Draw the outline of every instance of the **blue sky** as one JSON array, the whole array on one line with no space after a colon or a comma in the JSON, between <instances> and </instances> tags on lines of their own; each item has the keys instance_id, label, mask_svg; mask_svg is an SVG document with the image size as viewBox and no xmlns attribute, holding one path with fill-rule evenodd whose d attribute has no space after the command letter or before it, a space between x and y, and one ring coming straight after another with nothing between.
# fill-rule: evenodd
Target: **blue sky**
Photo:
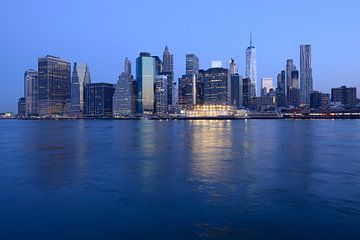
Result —
<instances>
[{"instance_id":1,"label":"blue sky","mask_svg":"<svg viewBox=\"0 0 360 240\"><path fill-rule=\"evenodd\" d=\"M245 50L249 43L249 30L253 31L255 45L257 49L258 79L271 76L275 79L278 72L284 68L288 58L293 58L299 68L299 45L306 43L313 44L313 63L314 89L329 92L331 87L346 85L360 87L359 57L360 53L360 20L359 15L360 3L354 0L332 1L315 1L305 0L301 1L259 0L246 1L238 0L173 0L103 1L67 0L57 1L35 0L31 1L19 0L2 0L0 10L0 64L1 68L0 83L0 111L17 111L17 99L23 95L23 72L29 68L37 68L37 58L48 54L55 55L72 62L85 62L89 64L93 81L116 83L119 74L123 71L123 61L127 56L134 62L140 51L147 51L161 56L166 44L175 57L175 73L178 78L185 70L185 53L194 53L199 56L201 68L209 68L212 59L226 61L231 57L236 57L240 73L244 74Z\"/></svg>"}]
</instances>

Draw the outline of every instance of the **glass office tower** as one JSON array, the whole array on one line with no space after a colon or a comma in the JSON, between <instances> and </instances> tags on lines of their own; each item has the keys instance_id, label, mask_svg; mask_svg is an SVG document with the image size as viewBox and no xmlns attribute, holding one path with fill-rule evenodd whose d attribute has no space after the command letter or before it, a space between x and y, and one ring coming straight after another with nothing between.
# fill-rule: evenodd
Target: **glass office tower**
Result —
<instances>
[{"instance_id":1,"label":"glass office tower","mask_svg":"<svg viewBox=\"0 0 360 240\"><path fill-rule=\"evenodd\" d=\"M136 61L136 77L138 85L137 88L138 93L137 100L137 112L139 113L150 114L154 113L154 85L156 73L156 62L155 58L151 57L151 53L140 53L140 55Z\"/></svg>"},{"instance_id":2,"label":"glass office tower","mask_svg":"<svg viewBox=\"0 0 360 240\"><path fill-rule=\"evenodd\" d=\"M82 116L84 113L84 107L85 103L84 96L84 91L85 85L90 84L91 82L90 74L89 69L87 64L75 63L74 64L72 77L71 98L71 112L76 116Z\"/></svg>"}]
</instances>

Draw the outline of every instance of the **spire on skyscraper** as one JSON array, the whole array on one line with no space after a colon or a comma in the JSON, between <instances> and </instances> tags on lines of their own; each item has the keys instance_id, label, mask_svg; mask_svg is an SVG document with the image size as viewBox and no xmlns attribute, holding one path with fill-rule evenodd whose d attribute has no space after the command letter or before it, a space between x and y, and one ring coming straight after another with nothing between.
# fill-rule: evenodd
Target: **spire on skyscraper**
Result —
<instances>
[{"instance_id":1,"label":"spire on skyscraper","mask_svg":"<svg viewBox=\"0 0 360 240\"><path fill-rule=\"evenodd\" d=\"M253 47L252 42L252 31L250 31L250 47Z\"/></svg>"}]
</instances>

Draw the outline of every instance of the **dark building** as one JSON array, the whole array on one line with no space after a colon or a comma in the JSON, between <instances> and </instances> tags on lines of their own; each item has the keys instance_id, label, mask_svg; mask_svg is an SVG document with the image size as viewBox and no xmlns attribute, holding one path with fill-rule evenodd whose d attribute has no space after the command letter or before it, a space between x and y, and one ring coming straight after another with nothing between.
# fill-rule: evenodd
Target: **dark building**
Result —
<instances>
[{"instance_id":1,"label":"dark building","mask_svg":"<svg viewBox=\"0 0 360 240\"><path fill-rule=\"evenodd\" d=\"M113 107L113 100L114 88L113 84L105 83L93 83L85 85L85 117L112 117Z\"/></svg>"},{"instance_id":2,"label":"dark building","mask_svg":"<svg viewBox=\"0 0 360 240\"><path fill-rule=\"evenodd\" d=\"M282 72L278 74L277 79L277 83L276 96L277 100L276 100L278 107L287 107L286 100L286 72L284 71L280 71Z\"/></svg>"},{"instance_id":3,"label":"dark building","mask_svg":"<svg viewBox=\"0 0 360 240\"><path fill-rule=\"evenodd\" d=\"M254 109L256 105L256 98L253 98L252 95L252 83L250 78L244 78L243 81L243 105L245 108Z\"/></svg>"},{"instance_id":4,"label":"dark building","mask_svg":"<svg viewBox=\"0 0 360 240\"><path fill-rule=\"evenodd\" d=\"M20 99L19 97L18 104L18 118L25 118L26 116L26 106L25 99L26 98L22 97Z\"/></svg>"},{"instance_id":5,"label":"dark building","mask_svg":"<svg viewBox=\"0 0 360 240\"><path fill-rule=\"evenodd\" d=\"M179 105L181 109L190 109L195 105L200 105L204 104L204 85L202 75L202 69L199 74L185 75L184 75L180 78L179 79L179 89L178 93Z\"/></svg>"},{"instance_id":6,"label":"dark building","mask_svg":"<svg viewBox=\"0 0 360 240\"><path fill-rule=\"evenodd\" d=\"M228 69L220 68L211 68L207 70L202 74L204 85L204 104L207 105L227 105L229 104L228 97L228 93L227 89L228 83Z\"/></svg>"},{"instance_id":7,"label":"dark building","mask_svg":"<svg viewBox=\"0 0 360 240\"><path fill-rule=\"evenodd\" d=\"M231 98L230 105L235 106L238 108L242 107L243 103L243 86L242 77L240 77L240 75L236 73L231 75Z\"/></svg>"},{"instance_id":8,"label":"dark building","mask_svg":"<svg viewBox=\"0 0 360 240\"><path fill-rule=\"evenodd\" d=\"M45 57L38 59L38 112L40 116L53 115L67 115L70 113L71 101L71 66L69 62L60 59L60 58L48 55Z\"/></svg>"},{"instance_id":9,"label":"dark building","mask_svg":"<svg viewBox=\"0 0 360 240\"><path fill-rule=\"evenodd\" d=\"M317 91L313 91L310 95L310 107L314 109L320 109L325 110L329 108L330 106L330 94L325 94Z\"/></svg>"},{"instance_id":10,"label":"dark building","mask_svg":"<svg viewBox=\"0 0 360 240\"><path fill-rule=\"evenodd\" d=\"M173 56L170 52L167 46L166 46L163 53L163 64L162 71L161 75L165 75L167 78L167 96L168 100L167 101L168 109L171 109L170 105L171 106L173 103L173 87L174 77L173 60Z\"/></svg>"},{"instance_id":11,"label":"dark building","mask_svg":"<svg viewBox=\"0 0 360 240\"><path fill-rule=\"evenodd\" d=\"M324 110L329 108L330 106L330 94L322 94L322 107L320 108L324 109Z\"/></svg>"},{"instance_id":12,"label":"dark building","mask_svg":"<svg viewBox=\"0 0 360 240\"><path fill-rule=\"evenodd\" d=\"M310 95L310 108L315 109L321 109L322 105L322 93L317 91L313 91Z\"/></svg>"},{"instance_id":13,"label":"dark building","mask_svg":"<svg viewBox=\"0 0 360 240\"><path fill-rule=\"evenodd\" d=\"M260 97L260 104L261 110L273 110L276 106L277 105L276 100L276 93L274 89L270 89L270 91L264 95ZM259 105L258 103L257 105Z\"/></svg>"},{"instance_id":14,"label":"dark building","mask_svg":"<svg viewBox=\"0 0 360 240\"><path fill-rule=\"evenodd\" d=\"M299 88L297 88L291 87L289 90L288 94L289 94L288 98L289 100L288 104L291 106L296 107L294 108L299 108L301 103L301 92Z\"/></svg>"},{"instance_id":15,"label":"dark building","mask_svg":"<svg viewBox=\"0 0 360 240\"><path fill-rule=\"evenodd\" d=\"M355 87L348 88L345 86L341 86L343 87L336 88L332 88L331 91L331 101L334 102L339 102L347 108L351 108L355 106L357 103L357 92Z\"/></svg>"}]
</instances>

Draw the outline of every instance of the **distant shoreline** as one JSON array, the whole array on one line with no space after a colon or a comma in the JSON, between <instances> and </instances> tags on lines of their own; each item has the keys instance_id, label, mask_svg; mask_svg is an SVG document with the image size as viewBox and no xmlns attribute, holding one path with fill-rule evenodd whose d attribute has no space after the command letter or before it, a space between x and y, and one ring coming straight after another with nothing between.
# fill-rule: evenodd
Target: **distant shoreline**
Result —
<instances>
[{"instance_id":1,"label":"distant shoreline","mask_svg":"<svg viewBox=\"0 0 360 240\"><path fill-rule=\"evenodd\" d=\"M0 120L17 120L32 121L30 120L39 121L45 120L48 121L58 121L56 120L70 121L72 120L79 121L83 120L88 121L98 120L111 121L111 120L118 121L145 121L149 120L156 121L175 121L204 120L227 120L225 121L232 120L238 121L245 120L338 120L351 119L355 120L356 119L360 119L360 116L316 116L318 117L312 116L308 116L298 117L300 116L292 117L287 116L283 117L249 117L245 118L229 117L192 117L160 118L156 117L142 118L88 118L43 118L39 119L33 118L0 118Z\"/></svg>"}]
</instances>

